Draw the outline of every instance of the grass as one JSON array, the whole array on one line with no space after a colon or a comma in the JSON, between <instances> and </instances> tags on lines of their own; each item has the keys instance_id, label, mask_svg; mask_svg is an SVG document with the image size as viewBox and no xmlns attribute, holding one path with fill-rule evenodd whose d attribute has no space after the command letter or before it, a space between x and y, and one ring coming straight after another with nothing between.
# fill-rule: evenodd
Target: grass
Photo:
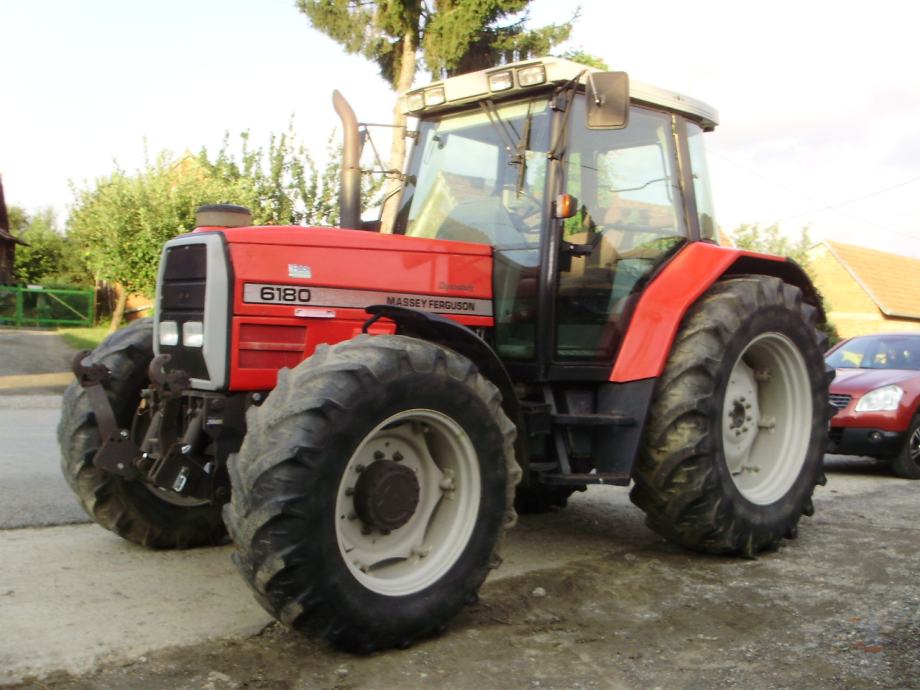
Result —
<instances>
[{"instance_id":1,"label":"grass","mask_svg":"<svg viewBox=\"0 0 920 690\"><path fill-rule=\"evenodd\" d=\"M107 336L109 329L109 325L105 324L100 326L88 327L74 327L58 328L57 332L67 344L78 350L93 349Z\"/></svg>"}]
</instances>

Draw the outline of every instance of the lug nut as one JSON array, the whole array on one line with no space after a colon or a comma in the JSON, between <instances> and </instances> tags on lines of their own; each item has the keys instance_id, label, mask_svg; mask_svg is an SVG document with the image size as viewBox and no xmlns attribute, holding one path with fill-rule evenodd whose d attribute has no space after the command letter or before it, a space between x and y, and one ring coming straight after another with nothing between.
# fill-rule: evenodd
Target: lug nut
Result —
<instances>
[{"instance_id":1,"label":"lug nut","mask_svg":"<svg viewBox=\"0 0 920 690\"><path fill-rule=\"evenodd\" d=\"M345 493L346 497L352 497L354 494L354 489L350 487L345 489Z\"/></svg>"},{"instance_id":2,"label":"lug nut","mask_svg":"<svg viewBox=\"0 0 920 690\"><path fill-rule=\"evenodd\" d=\"M393 461L398 462L402 461L404 456L398 451L396 451L393 456Z\"/></svg>"},{"instance_id":3,"label":"lug nut","mask_svg":"<svg viewBox=\"0 0 920 690\"><path fill-rule=\"evenodd\" d=\"M361 473L367 468L362 464L357 464L354 469L356 473Z\"/></svg>"},{"instance_id":4,"label":"lug nut","mask_svg":"<svg viewBox=\"0 0 920 690\"><path fill-rule=\"evenodd\" d=\"M382 451L379 450L375 451L373 456L375 460L380 460L385 458L385 454Z\"/></svg>"},{"instance_id":5,"label":"lug nut","mask_svg":"<svg viewBox=\"0 0 920 690\"><path fill-rule=\"evenodd\" d=\"M365 525L361 527L361 531L362 535L370 535L372 532L371 528Z\"/></svg>"}]
</instances>

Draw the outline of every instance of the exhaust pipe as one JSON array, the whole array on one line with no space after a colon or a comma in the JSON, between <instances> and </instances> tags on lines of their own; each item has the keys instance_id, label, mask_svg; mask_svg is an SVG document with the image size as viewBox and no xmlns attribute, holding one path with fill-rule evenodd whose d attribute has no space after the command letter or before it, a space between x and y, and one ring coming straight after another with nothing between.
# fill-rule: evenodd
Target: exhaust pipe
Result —
<instances>
[{"instance_id":1,"label":"exhaust pipe","mask_svg":"<svg viewBox=\"0 0 920 690\"><path fill-rule=\"evenodd\" d=\"M357 120L353 110L339 90L334 90L333 95L333 105L342 122L344 138L341 171L340 200L340 224L342 228L360 229L361 225L360 209L361 203L361 173L359 165L361 143Z\"/></svg>"}]
</instances>

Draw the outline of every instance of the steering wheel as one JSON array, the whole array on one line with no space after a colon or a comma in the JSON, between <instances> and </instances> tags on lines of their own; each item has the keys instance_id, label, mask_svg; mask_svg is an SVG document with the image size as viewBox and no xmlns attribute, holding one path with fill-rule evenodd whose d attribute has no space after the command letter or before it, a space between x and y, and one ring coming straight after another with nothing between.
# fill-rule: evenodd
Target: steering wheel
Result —
<instances>
[{"instance_id":1,"label":"steering wheel","mask_svg":"<svg viewBox=\"0 0 920 690\"><path fill-rule=\"evenodd\" d=\"M509 205L502 204L516 230L523 234L533 233L539 231L543 207L543 201L529 192L524 190L518 191L509 185L503 189L513 195L516 203Z\"/></svg>"}]
</instances>

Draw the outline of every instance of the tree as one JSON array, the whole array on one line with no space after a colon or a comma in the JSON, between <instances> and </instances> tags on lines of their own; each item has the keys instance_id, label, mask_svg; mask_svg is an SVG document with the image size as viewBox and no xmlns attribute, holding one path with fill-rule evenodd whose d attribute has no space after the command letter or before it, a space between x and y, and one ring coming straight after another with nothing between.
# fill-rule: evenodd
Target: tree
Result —
<instances>
[{"instance_id":1,"label":"tree","mask_svg":"<svg viewBox=\"0 0 920 690\"><path fill-rule=\"evenodd\" d=\"M789 237L781 232L779 225L774 224L762 229L758 223L752 224L743 224L734 229L730 234L734 243L738 248L783 256L792 258L805 268L808 262L807 254L813 243L810 235L808 226L804 226L799 232L798 236Z\"/></svg>"},{"instance_id":2,"label":"tree","mask_svg":"<svg viewBox=\"0 0 920 690\"><path fill-rule=\"evenodd\" d=\"M297 0L298 7L309 19L314 27L330 36L352 54L360 54L377 63L382 77L399 93L411 88L418 64L418 52L422 51L425 64L432 73L448 76L549 52L553 47L567 39L577 15L567 22L534 29L526 28L527 8L533 0ZM395 202L386 203L382 213L382 228L389 229L396 212L395 193L402 181L392 174L384 198ZM402 171L405 156L405 139L397 134L392 141L389 165L391 171ZM406 118L398 101L394 109L393 124L397 131L405 126Z\"/></svg>"},{"instance_id":3,"label":"tree","mask_svg":"<svg viewBox=\"0 0 920 690\"><path fill-rule=\"evenodd\" d=\"M68 238L58 231L53 209L42 209L33 214L26 213L23 209L14 206L9 209L11 230L15 236L27 243L18 247L14 269L14 276L17 282L25 284L41 284L45 286L79 286L91 284L91 277L82 260L79 250Z\"/></svg>"},{"instance_id":4,"label":"tree","mask_svg":"<svg viewBox=\"0 0 920 690\"><path fill-rule=\"evenodd\" d=\"M526 11L532 0L435 0L435 11L430 14L425 26L423 45L425 63L432 73L451 76L548 53L556 46L569 38L576 15L568 22L532 29L526 27L528 16Z\"/></svg>"},{"instance_id":5,"label":"tree","mask_svg":"<svg viewBox=\"0 0 920 690\"><path fill-rule=\"evenodd\" d=\"M271 136L267 149L250 149L248 132L240 135L240 151L234 153L227 135L220 150L213 158L204 147L197 155L187 154L177 160L167 152L161 152L152 159L148 157L143 168L133 173L119 169L84 189L74 189L76 201L68 222L69 234L85 253L88 266L97 280L107 280L117 284L118 299L112 322L112 330L119 326L128 292L153 293L162 244L176 235L194 229L196 208L204 204L229 203L244 205L251 210L254 224L337 224L336 184L339 159L337 150L331 150L325 169L319 170L312 157L289 128L284 134Z\"/></svg>"},{"instance_id":6,"label":"tree","mask_svg":"<svg viewBox=\"0 0 920 690\"><path fill-rule=\"evenodd\" d=\"M739 248L793 258L807 273L811 272L808 251L813 245L808 226L804 226L800 231L797 237L790 237L783 234L777 224L773 224L765 228L761 228L758 224L742 224L730 233L733 242ZM828 344L832 345L839 341L840 337L835 326L832 322L828 321L819 325L819 329L829 337ZM821 301L821 307L825 307L824 298L819 291L818 296Z\"/></svg>"}]
</instances>

